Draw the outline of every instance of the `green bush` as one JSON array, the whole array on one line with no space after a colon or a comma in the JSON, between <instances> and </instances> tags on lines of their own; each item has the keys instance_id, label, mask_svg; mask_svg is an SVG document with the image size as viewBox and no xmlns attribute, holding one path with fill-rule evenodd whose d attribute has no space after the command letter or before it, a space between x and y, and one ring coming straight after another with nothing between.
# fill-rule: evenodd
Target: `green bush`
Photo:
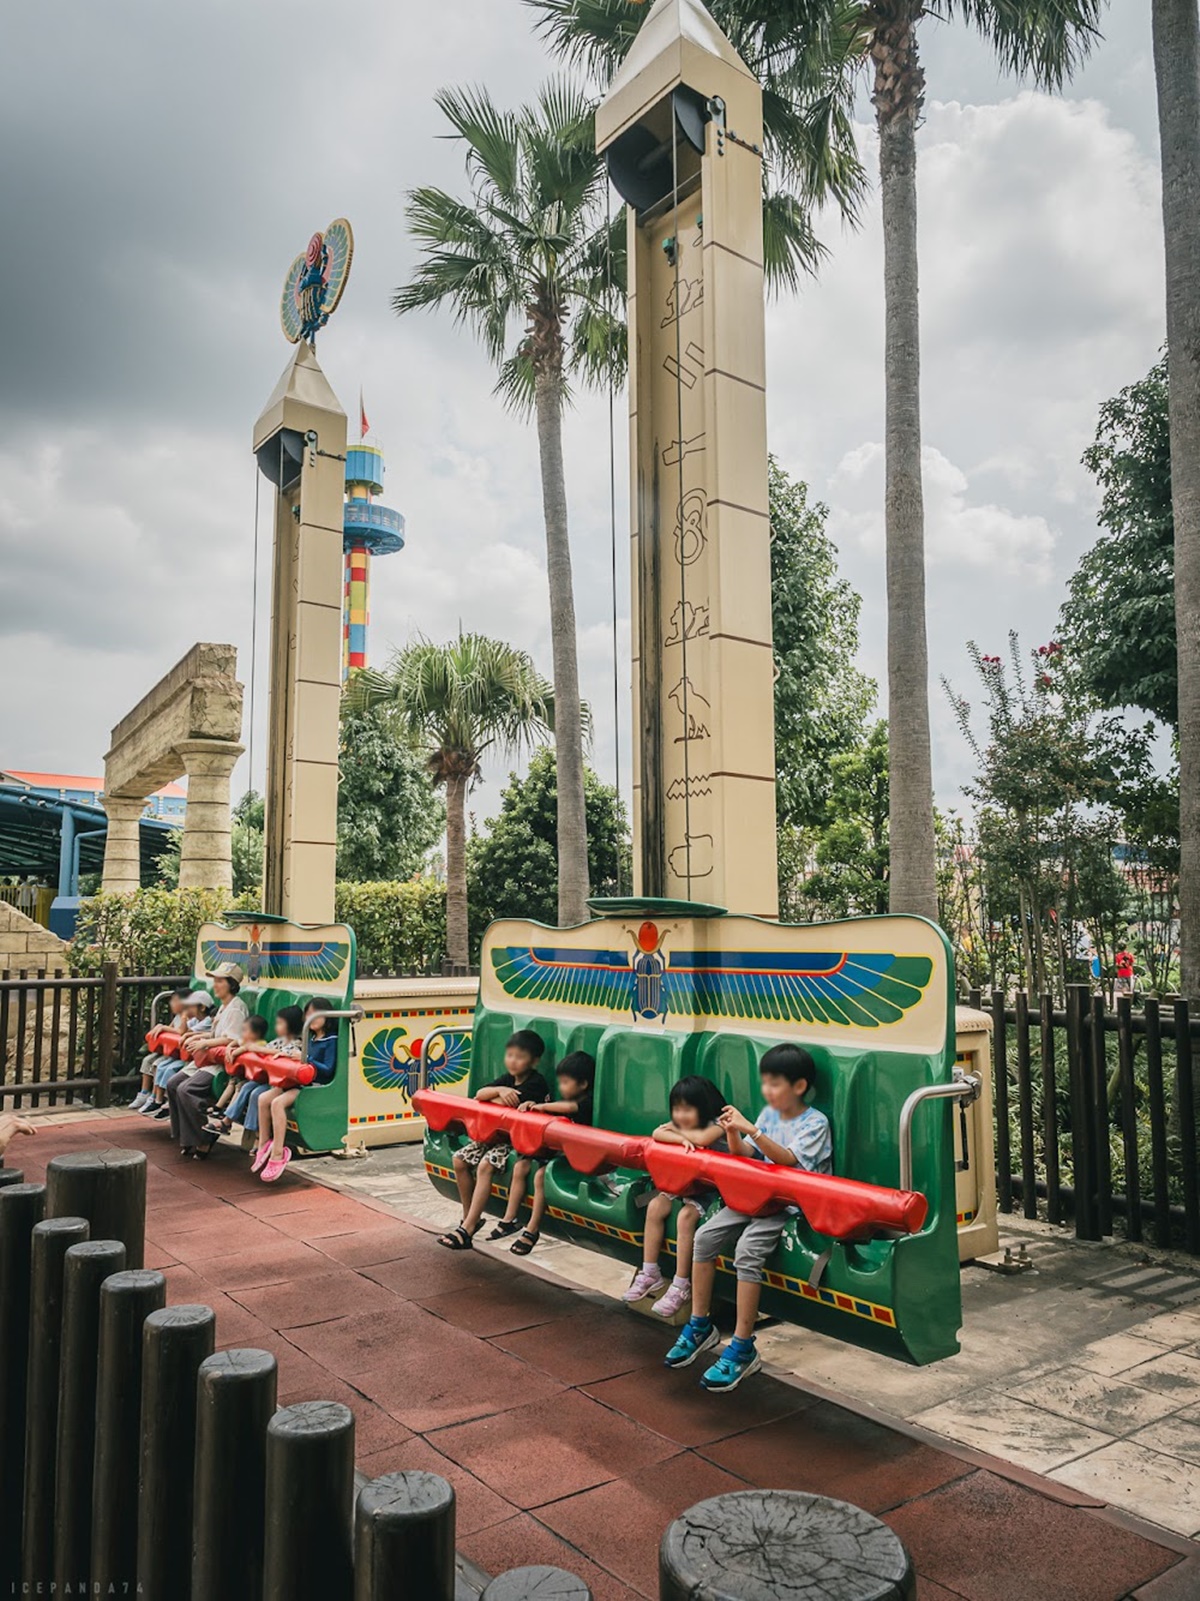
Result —
<instances>
[{"instance_id":1,"label":"green bush","mask_svg":"<svg viewBox=\"0 0 1200 1601\"><path fill-rule=\"evenodd\" d=\"M402 881L366 882L340 882L336 887L335 913L337 920L348 924L355 930L359 963L365 968L387 973L441 966L446 948L445 887L431 878Z\"/></svg>"},{"instance_id":2,"label":"green bush","mask_svg":"<svg viewBox=\"0 0 1200 1601\"><path fill-rule=\"evenodd\" d=\"M256 894L231 895L211 890L150 888L127 894L100 894L84 901L69 955L72 972L83 976L98 973L104 960L114 960L122 973L142 972L164 976L191 973L198 930L205 921L219 921L227 910L254 911L259 900ZM342 882L336 886L335 918L355 929L360 964L367 968L386 972L439 967L445 955L445 887L430 878L388 882Z\"/></svg>"},{"instance_id":3,"label":"green bush","mask_svg":"<svg viewBox=\"0 0 1200 1601\"><path fill-rule=\"evenodd\" d=\"M114 960L122 973L142 972L164 976L191 973L198 930L203 922L219 920L222 913L231 909L251 909L255 898L211 890L150 888L124 894L102 893L83 901L69 955L72 972L83 975L96 974L105 960Z\"/></svg>"}]
</instances>

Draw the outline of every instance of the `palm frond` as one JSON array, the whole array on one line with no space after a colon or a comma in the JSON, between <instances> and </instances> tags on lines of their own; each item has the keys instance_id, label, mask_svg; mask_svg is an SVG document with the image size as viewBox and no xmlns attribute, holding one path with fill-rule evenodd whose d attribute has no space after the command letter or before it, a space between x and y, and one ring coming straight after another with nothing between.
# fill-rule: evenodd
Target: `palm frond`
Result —
<instances>
[{"instance_id":1,"label":"palm frond","mask_svg":"<svg viewBox=\"0 0 1200 1601\"><path fill-rule=\"evenodd\" d=\"M528 355L524 341L515 352L502 363L494 390L506 407L520 417L527 418L533 414L536 394L536 375L533 364Z\"/></svg>"},{"instance_id":2,"label":"palm frond","mask_svg":"<svg viewBox=\"0 0 1200 1601\"><path fill-rule=\"evenodd\" d=\"M457 137L463 140L468 148L468 167L472 174L483 178L503 197L510 200L517 195L520 170L520 129L518 117L495 106L487 90L483 87L443 88L435 96L435 102L447 117Z\"/></svg>"},{"instance_id":3,"label":"palm frond","mask_svg":"<svg viewBox=\"0 0 1200 1601\"><path fill-rule=\"evenodd\" d=\"M793 195L775 189L765 192L763 202L763 235L765 276L768 287L775 291L798 289L805 273L814 273L826 252L812 231L809 210Z\"/></svg>"},{"instance_id":4,"label":"palm frond","mask_svg":"<svg viewBox=\"0 0 1200 1601\"><path fill-rule=\"evenodd\" d=\"M607 83L632 43L649 8L632 6L625 0L524 0L539 15L534 27L549 43L554 52L583 69L601 83Z\"/></svg>"},{"instance_id":5,"label":"palm frond","mask_svg":"<svg viewBox=\"0 0 1200 1601\"><path fill-rule=\"evenodd\" d=\"M1055 90L1070 78L1101 37L1099 25L1106 0L928 0L928 14L948 20L959 18L977 30L992 46L1005 70L1031 78L1038 86Z\"/></svg>"}]
</instances>

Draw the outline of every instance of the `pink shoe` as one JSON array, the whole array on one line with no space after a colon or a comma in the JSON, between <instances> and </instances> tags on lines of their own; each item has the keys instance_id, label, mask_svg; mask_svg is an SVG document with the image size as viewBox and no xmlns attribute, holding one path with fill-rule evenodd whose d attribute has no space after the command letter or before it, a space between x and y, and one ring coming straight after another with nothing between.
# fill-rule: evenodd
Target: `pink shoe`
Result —
<instances>
[{"instance_id":1,"label":"pink shoe","mask_svg":"<svg viewBox=\"0 0 1200 1601\"><path fill-rule=\"evenodd\" d=\"M285 1145L282 1156L278 1159L272 1160L267 1163L262 1172L262 1180L266 1183L276 1182L281 1176L292 1155L291 1149Z\"/></svg>"},{"instance_id":2,"label":"pink shoe","mask_svg":"<svg viewBox=\"0 0 1200 1601\"><path fill-rule=\"evenodd\" d=\"M272 1147L272 1142L268 1141L258 1147L251 1163L251 1173L258 1173L268 1161Z\"/></svg>"},{"instance_id":3,"label":"pink shoe","mask_svg":"<svg viewBox=\"0 0 1200 1601\"><path fill-rule=\"evenodd\" d=\"M666 1319L671 1318L690 1303L692 1292L690 1281L680 1282L677 1278L655 1303L652 1309L654 1314Z\"/></svg>"},{"instance_id":4,"label":"pink shoe","mask_svg":"<svg viewBox=\"0 0 1200 1601\"><path fill-rule=\"evenodd\" d=\"M629 1288L622 1297L623 1302L631 1304L643 1299L663 1286L664 1281L660 1270L656 1266L652 1269L643 1267L635 1276Z\"/></svg>"}]
</instances>

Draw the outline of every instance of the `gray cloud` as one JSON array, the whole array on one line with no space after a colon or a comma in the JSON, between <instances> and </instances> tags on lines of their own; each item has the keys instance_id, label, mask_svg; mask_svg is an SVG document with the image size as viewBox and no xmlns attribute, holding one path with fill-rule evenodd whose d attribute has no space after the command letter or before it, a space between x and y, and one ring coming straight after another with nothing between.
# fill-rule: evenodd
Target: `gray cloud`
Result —
<instances>
[{"instance_id":1,"label":"gray cloud","mask_svg":"<svg viewBox=\"0 0 1200 1601\"><path fill-rule=\"evenodd\" d=\"M486 81L499 98L520 101L552 69L515 0L457 0L442 8L359 0L335 8L302 0L164 5L145 0L10 7L0 71L0 186L17 243L7 251L0 367L0 677L24 690L5 697L0 743L7 764L98 771L110 726L197 637L235 641L249 681L254 492L249 430L288 355L275 313L284 270L314 228L345 213L358 243L350 288L318 354L350 413L360 384L388 457L387 499L408 517L408 548L374 568L371 653L377 662L416 629L444 638L461 623L515 639L550 664L536 439L491 397L492 373L470 337L444 317L393 318L387 300L415 259L402 222L403 191L418 183L462 184L460 155L442 134L430 94L443 82ZM1152 89L1144 8L1116 7L1109 40L1062 104L999 82L987 51L959 29L926 28L930 100L920 141L925 429L932 458L930 620L934 670L962 676L969 632L994 647L1014 625L1033 643L1049 635L1068 570L1093 533L1094 493L1077 462L1101 401L1152 361L1162 327ZM770 309L770 428L774 452L831 502L845 570L864 595L864 666L882 675L882 572L871 476L846 470L882 438L880 238L873 209L861 234L828 227L832 253L819 283ZM597 713L596 765L613 772L608 403L591 396L567 418L567 458L584 688ZM624 397L617 397L616 432L621 720L628 784L628 632ZM953 801L966 759L934 688L938 791ZM255 772L265 723L266 533L263 518ZM483 816L495 807L500 761L474 807ZM973 541L971 563L951 559L964 527Z\"/></svg>"}]
</instances>

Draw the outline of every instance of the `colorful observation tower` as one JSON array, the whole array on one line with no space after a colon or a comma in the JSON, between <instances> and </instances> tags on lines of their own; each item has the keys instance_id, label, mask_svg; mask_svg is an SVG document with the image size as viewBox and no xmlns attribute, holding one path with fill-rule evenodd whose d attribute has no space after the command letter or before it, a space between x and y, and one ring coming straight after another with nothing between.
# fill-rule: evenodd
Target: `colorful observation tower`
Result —
<instances>
[{"instance_id":1,"label":"colorful observation tower","mask_svg":"<svg viewBox=\"0 0 1200 1601\"><path fill-rule=\"evenodd\" d=\"M345 474L344 543L345 568L344 587L342 679L366 664L370 568L371 556L387 555L403 549L405 541L405 520L401 514L379 502L383 489L384 461L381 449L366 443L366 416L362 413L362 440L347 449Z\"/></svg>"}]
</instances>

